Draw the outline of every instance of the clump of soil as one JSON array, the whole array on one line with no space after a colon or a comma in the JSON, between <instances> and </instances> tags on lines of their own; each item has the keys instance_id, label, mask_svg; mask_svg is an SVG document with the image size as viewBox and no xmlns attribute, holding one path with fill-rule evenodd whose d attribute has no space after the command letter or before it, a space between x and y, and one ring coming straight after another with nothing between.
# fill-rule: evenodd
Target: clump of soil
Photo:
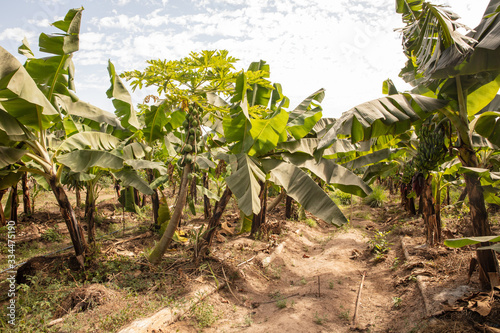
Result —
<instances>
[{"instance_id":1,"label":"clump of soil","mask_svg":"<svg viewBox=\"0 0 500 333\"><path fill-rule=\"evenodd\" d=\"M47 272L49 269L54 271L54 267L66 263L69 268L76 271L79 270L80 266L75 256L71 255L63 255L61 256L45 256L34 257L30 259L24 264L18 268L16 276L16 284L29 284L30 282L28 278L30 276L35 276L39 272Z\"/></svg>"},{"instance_id":2,"label":"clump of soil","mask_svg":"<svg viewBox=\"0 0 500 333\"><path fill-rule=\"evenodd\" d=\"M69 313L73 313L82 312L110 302L118 297L118 292L107 288L100 284L91 284L76 289L67 296L62 302L59 309L54 313L54 319L59 318Z\"/></svg>"}]
</instances>

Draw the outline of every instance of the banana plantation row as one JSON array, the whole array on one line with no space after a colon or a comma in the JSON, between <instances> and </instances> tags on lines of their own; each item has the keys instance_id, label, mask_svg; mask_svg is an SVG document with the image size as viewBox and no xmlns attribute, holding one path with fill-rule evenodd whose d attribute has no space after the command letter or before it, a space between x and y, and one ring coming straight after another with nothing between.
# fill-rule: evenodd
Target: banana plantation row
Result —
<instances>
[{"instance_id":1,"label":"banana plantation row","mask_svg":"<svg viewBox=\"0 0 500 333\"><path fill-rule=\"evenodd\" d=\"M499 271L495 250L500 252L499 247L488 243L500 240L491 234L485 203L500 204L496 185L500 179L497 147L500 143L499 118L500 54L500 0L491 0L478 27L463 35L455 15L446 8L422 1L396 0L396 9L406 25L401 29L403 52L409 59L399 75L414 87L411 92L399 92L390 79L384 82L384 97L361 104L342 114L339 119L323 118L320 104L326 93L321 89L311 94L292 110L280 84L269 81L270 67L265 61L254 62L245 70L237 71L234 66L237 60L224 50L194 52L180 60L149 60L146 69L117 74L111 60L108 65L110 87L106 92L115 107L114 115L81 100L75 95L73 54L79 49L79 33L83 8L70 10L63 20L52 23L62 32L54 35L40 34L39 49L48 56L37 59L25 39L18 51L26 57L24 65L0 46L0 197L9 191L10 216L0 216L4 225L7 219L17 219L17 184L21 181L27 204L27 176L32 177L38 185L53 192L67 226L77 259L82 267L96 240L94 217L99 178L111 176L115 181L122 205L134 211L137 192L151 197L154 224L163 234L149 256L151 263L158 263L168 247L179 224L183 209L197 191L204 196L205 216L210 221L194 252L197 260L207 255L221 217L230 198L234 196L245 222L241 230L257 236L265 223L268 188L273 187L280 199L295 200L304 209L327 222L340 226L348 221L321 186L327 183L344 192L363 197L371 192L369 185L376 177L400 183L401 202L410 214L415 214L414 199L419 196L429 245L442 244L440 208L448 187L461 186L468 197L474 238L445 241L449 247L480 243L484 246L477 253L483 287L488 287ZM86 189L85 218L88 227L87 240L67 196L66 188ZM133 90L154 86L157 90L136 107L122 79L129 81ZM160 190L168 186L176 187L176 204L171 214Z\"/></svg>"}]
</instances>

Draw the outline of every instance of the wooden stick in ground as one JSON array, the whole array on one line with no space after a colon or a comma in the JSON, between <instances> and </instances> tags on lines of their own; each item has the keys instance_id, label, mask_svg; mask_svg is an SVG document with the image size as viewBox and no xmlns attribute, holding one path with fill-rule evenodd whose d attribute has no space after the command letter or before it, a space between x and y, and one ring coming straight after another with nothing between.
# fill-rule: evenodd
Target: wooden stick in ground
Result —
<instances>
[{"instance_id":1,"label":"wooden stick in ground","mask_svg":"<svg viewBox=\"0 0 500 333\"><path fill-rule=\"evenodd\" d=\"M363 272L361 281L357 296L355 308L353 316L353 326L356 326L356 322L358 310L361 299L361 294L364 282L365 276L366 276L366 272L367 271Z\"/></svg>"}]
</instances>

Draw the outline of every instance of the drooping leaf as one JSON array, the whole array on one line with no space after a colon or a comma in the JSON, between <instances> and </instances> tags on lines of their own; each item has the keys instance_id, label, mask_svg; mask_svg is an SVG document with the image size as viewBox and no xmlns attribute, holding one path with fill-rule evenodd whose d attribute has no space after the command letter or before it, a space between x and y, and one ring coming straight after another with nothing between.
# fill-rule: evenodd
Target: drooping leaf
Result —
<instances>
[{"instance_id":1,"label":"drooping leaf","mask_svg":"<svg viewBox=\"0 0 500 333\"><path fill-rule=\"evenodd\" d=\"M132 159L130 160L125 160L125 164L129 165L130 166L135 170L151 169L156 170L158 171L160 175L165 175L167 172L167 167L166 169L163 162L144 160Z\"/></svg>"},{"instance_id":2,"label":"drooping leaf","mask_svg":"<svg viewBox=\"0 0 500 333\"><path fill-rule=\"evenodd\" d=\"M410 128L413 122L426 117L426 113L442 108L448 103L447 101L413 94L399 94L389 96L363 103L342 114L335 124L325 135L318 146L318 149L324 149L334 142L338 134L345 135L349 135L353 143L361 141L365 141L375 137L389 134L396 135L404 132Z\"/></svg>"},{"instance_id":3,"label":"drooping leaf","mask_svg":"<svg viewBox=\"0 0 500 333\"><path fill-rule=\"evenodd\" d=\"M37 130L49 128L56 120L59 116L59 114L52 105L18 60L2 47L0 47L0 108L8 112L11 116L15 118L22 124Z\"/></svg>"},{"instance_id":4,"label":"drooping leaf","mask_svg":"<svg viewBox=\"0 0 500 333\"><path fill-rule=\"evenodd\" d=\"M19 122L16 118L12 116L8 113L0 109L0 135L1 135L6 137L0 142L6 142L7 140L14 141L22 141L34 138L26 128L21 124ZM2 137L0 136L0 140Z\"/></svg>"},{"instance_id":5,"label":"drooping leaf","mask_svg":"<svg viewBox=\"0 0 500 333\"><path fill-rule=\"evenodd\" d=\"M497 146L500 146L500 112L489 111L483 113L474 119L470 124L471 132L474 131L481 135Z\"/></svg>"},{"instance_id":6,"label":"drooping leaf","mask_svg":"<svg viewBox=\"0 0 500 333\"><path fill-rule=\"evenodd\" d=\"M302 168L306 168L327 183L335 186L344 192L356 195L361 197L365 197L372 192L371 188L366 184L355 174L351 171L337 164L330 160L322 159L318 162L313 158L302 155L283 154L284 160L287 161L295 166Z\"/></svg>"},{"instance_id":7,"label":"drooping leaf","mask_svg":"<svg viewBox=\"0 0 500 333\"><path fill-rule=\"evenodd\" d=\"M107 125L120 132L124 132L125 128L121 124L114 114L108 112L88 103L80 100L73 100L73 97L57 94L55 96L58 103L68 114L88 121L84 122L95 130L101 130L103 126ZM122 134L119 138L123 138Z\"/></svg>"},{"instance_id":8,"label":"drooping leaf","mask_svg":"<svg viewBox=\"0 0 500 333\"><path fill-rule=\"evenodd\" d=\"M205 196L213 200L218 201L220 200L220 196L219 196L215 193L204 187L199 185L196 185L197 193L199 193L203 196Z\"/></svg>"},{"instance_id":9,"label":"drooping leaf","mask_svg":"<svg viewBox=\"0 0 500 333\"><path fill-rule=\"evenodd\" d=\"M15 163L19 161L27 152L26 150L9 147L0 146L0 169Z\"/></svg>"},{"instance_id":10,"label":"drooping leaf","mask_svg":"<svg viewBox=\"0 0 500 333\"><path fill-rule=\"evenodd\" d=\"M226 178L226 183L236 197L238 202L238 206L247 216L253 213L258 214L261 208L259 196L261 186L260 186L259 181L265 181L265 175L252 159L252 158L245 154L237 154L237 168L235 168L230 176Z\"/></svg>"},{"instance_id":11,"label":"drooping leaf","mask_svg":"<svg viewBox=\"0 0 500 333\"><path fill-rule=\"evenodd\" d=\"M79 150L70 152L66 154L60 155L57 157L57 161L68 167L75 172L85 172L92 167L98 167L111 170L118 170L124 167L124 159L106 151L87 149L89 150Z\"/></svg>"},{"instance_id":12,"label":"drooping leaf","mask_svg":"<svg viewBox=\"0 0 500 333\"><path fill-rule=\"evenodd\" d=\"M57 150L57 151L62 152L67 152L75 150L85 149L104 150L111 150L117 147L120 141L117 137L106 133L98 132L82 132L74 135L64 140Z\"/></svg>"},{"instance_id":13,"label":"drooping leaf","mask_svg":"<svg viewBox=\"0 0 500 333\"><path fill-rule=\"evenodd\" d=\"M289 196L293 198L302 205L305 209L319 218L323 219L325 222L340 226L347 223L347 219L336 205L326 193L318 186L314 180L298 167L292 164L273 159L263 160L264 169L271 174L270 180L275 183L283 187Z\"/></svg>"},{"instance_id":14,"label":"drooping leaf","mask_svg":"<svg viewBox=\"0 0 500 333\"><path fill-rule=\"evenodd\" d=\"M112 173L116 178L120 179L124 187L128 187L130 186L135 188L142 193L146 195L153 195L153 190L149 186L149 185L135 170L128 168L123 169Z\"/></svg>"},{"instance_id":15,"label":"drooping leaf","mask_svg":"<svg viewBox=\"0 0 500 333\"><path fill-rule=\"evenodd\" d=\"M478 236L476 237L469 237L454 239L446 239L444 242L445 245L449 247L456 248L464 247L465 246L470 245L487 242L496 242L500 241L500 236Z\"/></svg>"}]
</instances>

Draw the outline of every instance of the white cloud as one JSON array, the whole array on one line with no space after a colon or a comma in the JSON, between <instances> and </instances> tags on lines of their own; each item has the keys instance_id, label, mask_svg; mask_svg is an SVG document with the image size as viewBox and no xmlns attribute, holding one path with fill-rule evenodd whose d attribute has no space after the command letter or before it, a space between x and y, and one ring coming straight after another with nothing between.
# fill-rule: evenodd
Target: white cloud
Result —
<instances>
[{"instance_id":1,"label":"white cloud","mask_svg":"<svg viewBox=\"0 0 500 333\"><path fill-rule=\"evenodd\" d=\"M13 40L18 41L20 42L23 38L24 37L31 38L34 36L34 32L29 30L27 30L20 28L8 28L0 32L0 41L7 40Z\"/></svg>"}]
</instances>

